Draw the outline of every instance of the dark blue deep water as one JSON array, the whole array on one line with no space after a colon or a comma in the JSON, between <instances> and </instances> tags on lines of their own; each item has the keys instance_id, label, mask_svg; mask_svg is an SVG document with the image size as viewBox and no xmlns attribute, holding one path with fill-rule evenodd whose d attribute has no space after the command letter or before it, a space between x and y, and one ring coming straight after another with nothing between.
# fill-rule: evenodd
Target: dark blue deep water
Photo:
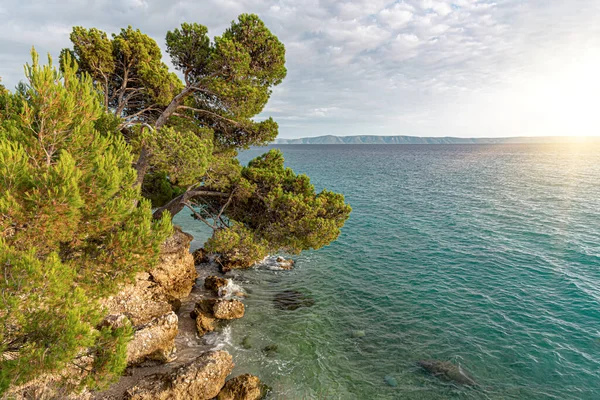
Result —
<instances>
[{"instance_id":1,"label":"dark blue deep water","mask_svg":"<svg viewBox=\"0 0 600 400\"><path fill-rule=\"evenodd\" d=\"M344 193L354 210L338 241L323 249L300 254L294 271L249 270L238 277L248 294L246 315L215 335L234 356L237 373L250 372L258 375L273 388L272 399L600 399L600 148L583 145L305 145L281 145L288 167L310 176L318 190L325 188ZM419 359L448 360L469 372L478 383L478 387L458 387L427 375L415 364ZM275 309L272 296L286 288L302 291L316 300L314 306L290 311ZM197 224L184 214L176 219L197 237L196 248L204 238ZM244 152L240 157L243 163L265 151L264 147ZM277 351L265 353L262 348L276 343Z\"/></svg>"}]
</instances>

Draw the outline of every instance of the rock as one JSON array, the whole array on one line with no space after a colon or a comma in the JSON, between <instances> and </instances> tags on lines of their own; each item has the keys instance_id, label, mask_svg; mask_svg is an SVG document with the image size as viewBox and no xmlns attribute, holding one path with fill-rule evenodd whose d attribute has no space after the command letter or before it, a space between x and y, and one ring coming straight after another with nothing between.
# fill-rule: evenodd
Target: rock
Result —
<instances>
[{"instance_id":1,"label":"rock","mask_svg":"<svg viewBox=\"0 0 600 400\"><path fill-rule=\"evenodd\" d=\"M202 248L200 248L193 251L192 254L194 262L197 266L197 264L205 263L209 262L208 255L208 253Z\"/></svg>"},{"instance_id":2,"label":"rock","mask_svg":"<svg viewBox=\"0 0 600 400\"><path fill-rule=\"evenodd\" d=\"M124 315L128 317L134 326L146 324L158 316L163 315L173 310L169 297L164 292L161 286L152 281L150 274L146 273L137 273L135 280L132 284L124 285L120 291L115 295L100 301L102 306L106 310L108 315Z\"/></svg>"},{"instance_id":3,"label":"rock","mask_svg":"<svg viewBox=\"0 0 600 400\"><path fill-rule=\"evenodd\" d=\"M224 351L212 351L204 353L194 360L168 373L149 376L127 391L123 399L132 400L206 400L215 398L224 386L226 377L230 374L234 366L231 355Z\"/></svg>"},{"instance_id":4,"label":"rock","mask_svg":"<svg viewBox=\"0 0 600 400\"><path fill-rule=\"evenodd\" d=\"M242 341L241 344L241 345L244 349L248 349L252 348L251 339L250 341L250 336L245 336Z\"/></svg>"},{"instance_id":5,"label":"rock","mask_svg":"<svg viewBox=\"0 0 600 400\"><path fill-rule=\"evenodd\" d=\"M295 310L302 307L310 307L314 305L314 300L303 293L295 290L287 290L276 294L274 298L274 304L276 308L284 310Z\"/></svg>"},{"instance_id":6,"label":"rock","mask_svg":"<svg viewBox=\"0 0 600 400\"><path fill-rule=\"evenodd\" d=\"M199 313L195 320L198 333L201 336L205 335L206 333L214 331L216 323L216 319L205 313Z\"/></svg>"},{"instance_id":7,"label":"rock","mask_svg":"<svg viewBox=\"0 0 600 400\"><path fill-rule=\"evenodd\" d=\"M173 311L159 317L140 327L136 327L133 339L128 343L127 350L127 360L128 364L137 364L148 359L156 360L164 362L168 362L174 359L175 342L174 341L178 331L178 317Z\"/></svg>"},{"instance_id":8,"label":"rock","mask_svg":"<svg viewBox=\"0 0 600 400\"><path fill-rule=\"evenodd\" d=\"M281 268L285 270L292 270L295 263L292 259L286 259L280 256L279 255L276 259L277 262Z\"/></svg>"},{"instance_id":9,"label":"rock","mask_svg":"<svg viewBox=\"0 0 600 400\"><path fill-rule=\"evenodd\" d=\"M363 330L356 330L352 332L352 336L355 338L362 338L366 336L366 332Z\"/></svg>"},{"instance_id":10,"label":"rock","mask_svg":"<svg viewBox=\"0 0 600 400\"><path fill-rule=\"evenodd\" d=\"M250 374L243 374L226 382L224 387L218 395L216 400L257 400L262 398L264 394L264 390L259 378Z\"/></svg>"},{"instance_id":11,"label":"rock","mask_svg":"<svg viewBox=\"0 0 600 400\"><path fill-rule=\"evenodd\" d=\"M243 317L245 312L245 305L238 300L233 299L231 300L221 300L217 301L213 307L213 311L214 315L217 319L222 319L227 320L238 319Z\"/></svg>"},{"instance_id":12,"label":"rock","mask_svg":"<svg viewBox=\"0 0 600 400\"><path fill-rule=\"evenodd\" d=\"M207 299L202 299L201 301L196 303L194 310L190 314L192 318L196 320L196 325L199 335L201 336L215 329L215 324L217 319L226 320L230 320L243 317L245 310L244 304L237 300Z\"/></svg>"},{"instance_id":13,"label":"rock","mask_svg":"<svg viewBox=\"0 0 600 400\"><path fill-rule=\"evenodd\" d=\"M158 264L149 272L155 282L161 286L165 294L172 299L180 299L188 296L198 275L195 266L193 258L189 251L190 242L194 237L176 228L173 236L166 240L161 247L160 255Z\"/></svg>"},{"instance_id":14,"label":"rock","mask_svg":"<svg viewBox=\"0 0 600 400\"><path fill-rule=\"evenodd\" d=\"M263 354L264 352L266 356L270 357L275 355L278 351L278 345L276 344L272 344L263 348Z\"/></svg>"},{"instance_id":15,"label":"rock","mask_svg":"<svg viewBox=\"0 0 600 400\"><path fill-rule=\"evenodd\" d=\"M228 284L228 280L226 279L215 276L207 276L209 277L205 278L204 285L205 288L215 293L215 295L219 295L220 293L220 289L227 286Z\"/></svg>"},{"instance_id":16,"label":"rock","mask_svg":"<svg viewBox=\"0 0 600 400\"><path fill-rule=\"evenodd\" d=\"M387 375L384 378L385 383L390 386L392 387L396 387L398 386L398 382L397 381L393 376Z\"/></svg>"},{"instance_id":17,"label":"rock","mask_svg":"<svg viewBox=\"0 0 600 400\"><path fill-rule=\"evenodd\" d=\"M246 294L240 291L238 291L234 293L234 296L237 297L242 298L246 297Z\"/></svg>"},{"instance_id":18,"label":"rock","mask_svg":"<svg viewBox=\"0 0 600 400\"><path fill-rule=\"evenodd\" d=\"M429 373L445 381L451 382L463 385L468 385L473 386L477 385L476 381L465 371L459 366L453 364L447 361L435 360L422 360L417 362L419 366Z\"/></svg>"}]
</instances>

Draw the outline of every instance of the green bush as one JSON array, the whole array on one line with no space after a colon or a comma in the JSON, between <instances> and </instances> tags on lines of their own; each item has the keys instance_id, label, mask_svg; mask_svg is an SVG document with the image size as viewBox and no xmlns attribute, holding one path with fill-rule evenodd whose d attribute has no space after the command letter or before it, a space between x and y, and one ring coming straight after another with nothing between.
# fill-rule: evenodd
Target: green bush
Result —
<instances>
[{"instance_id":1,"label":"green bush","mask_svg":"<svg viewBox=\"0 0 600 400\"><path fill-rule=\"evenodd\" d=\"M66 364L90 350L94 353L106 348L111 336L115 353L93 369L100 373L93 380L100 380L121 372L123 368L124 342L130 333L125 330L106 331L96 329L102 318L97 303L99 298L113 293L120 283L131 278L136 271L149 268L157 259L159 247L172 230L169 219L152 221L149 201L141 199L129 147L121 136L96 130L115 124L97 123L103 114L99 96L88 76L76 76L76 63L66 63L62 73L53 68L51 58L46 66L39 65L37 54L32 51L33 63L26 66L27 83L14 93L3 93L4 103L18 104L0 118L0 394L11 385L23 383L44 373L61 370Z\"/></svg>"}]
</instances>

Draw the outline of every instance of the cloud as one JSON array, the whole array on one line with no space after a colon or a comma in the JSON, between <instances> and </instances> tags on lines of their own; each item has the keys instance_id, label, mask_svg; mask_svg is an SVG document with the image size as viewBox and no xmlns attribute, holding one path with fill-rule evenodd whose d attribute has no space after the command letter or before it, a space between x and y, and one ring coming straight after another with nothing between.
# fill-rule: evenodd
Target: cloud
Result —
<instances>
[{"instance_id":1,"label":"cloud","mask_svg":"<svg viewBox=\"0 0 600 400\"><path fill-rule=\"evenodd\" d=\"M560 134L574 125L583 131L598 120L586 105L587 89L567 90L569 85L582 86L581 82L572 83L571 75L588 74L580 79L593 88L596 83L593 77L600 67L600 3L596 0L578 0L577 6L560 0L354 0L350 1L318 0L209 0L205 1L183 0L168 2L160 0L78 0L35 2L7 0L0 6L0 75L7 86L14 86L22 76L22 64L29 59L28 52L33 44L41 52L56 55L69 44L68 35L73 25L94 26L112 33L129 24L147 33L164 48L164 33L185 21L204 23L212 35L219 35L239 13L257 13L286 46L288 75L284 83L276 88L262 118L271 115L280 122L281 137L296 137L326 134L409 134L435 136L495 136L548 133ZM529 118L542 116L545 122L535 129ZM572 98L565 99L548 88L557 87ZM570 126L566 111L579 120ZM586 62L585 69L570 60ZM563 110L563 118L556 117L557 110ZM547 101L547 96L557 96L554 101Z\"/></svg>"}]
</instances>

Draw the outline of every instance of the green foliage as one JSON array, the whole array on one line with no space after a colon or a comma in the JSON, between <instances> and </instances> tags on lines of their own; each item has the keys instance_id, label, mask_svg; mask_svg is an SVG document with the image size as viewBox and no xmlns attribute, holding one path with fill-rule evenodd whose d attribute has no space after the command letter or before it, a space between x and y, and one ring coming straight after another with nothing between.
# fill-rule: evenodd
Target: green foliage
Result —
<instances>
[{"instance_id":1,"label":"green foliage","mask_svg":"<svg viewBox=\"0 0 600 400\"><path fill-rule=\"evenodd\" d=\"M241 172L242 180L247 182L245 186L250 189L245 196L238 197L226 214L229 218L243 224L268 243L269 250L284 250L294 254L303 250L320 248L335 240L339 235L341 228L351 213L351 207L344 202L344 196L327 190L317 193L306 175L297 175L289 168L285 168L283 156L279 150L274 149L253 160Z\"/></svg>"},{"instance_id":2,"label":"green foliage","mask_svg":"<svg viewBox=\"0 0 600 400\"><path fill-rule=\"evenodd\" d=\"M72 35L73 53L85 71L91 74L97 86L102 87L104 76L110 76L103 90L111 111L120 118L122 131L135 154L139 154L138 171L145 175L142 192L157 205L166 203L165 208L175 213L184 207L183 202L170 208L168 196L177 196L183 188L212 195L201 197L202 201L184 195L186 205L195 207L197 218L217 230L208 247L223 254L222 259L240 264L271 251L284 250L295 253L305 249L317 249L336 239L351 210L341 195L326 190L316 193L308 178L284 167L282 154L272 150L243 169L236 158L238 150L269 143L278 135L278 124L271 118L255 121L254 117L263 111L271 95L273 87L281 83L287 73L285 66L285 47L255 14L241 14L223 33L211 42L206 26L195 23L185 23L166 34L166 46L172 62L184 78L182 82L167 72L160 60L160 49L151 39L130 27L113 36L112 42L106 35L94 29L75 28Z\"/></svg>"},{"instance_id":3,"label":"green foliage","mask_svg":"<svg viewBox=\"0 0 600 400\"><path fill-rule=\"evenodd\" d=\"M251 266L257 261L262 259L268 255L268 244L264 239L260 239L255 233L241 224L236 223L230 228L217 230L211 238L206 243L205 249L210 252L219 254L221 263L229 268L246 268Z\"/></svg>"},{"instance_id":4,"label":"green foliage","mask_svg":"<svg viewBox=\"0 0 600 400\"><path fill-rule=\"evenodd\" d=\"M199 129L195 132L188 130L179 130L169 127L163 127L146 138L146 144L151 153L151 165L158 171L165 172L173 184L179 186L188 186L198 182L206 172L212 153L212 132L209 128Z\"/></svg>"},{"instance_id":5,"label":"green foliage","mask_svg":"<svg viewBox=\"0 0 600 400\"><path fill-rule=\"evenodd\" d=\"M100 328L96 342L93 349L94 360L92 366L93 370L89 377L84 383L89 387L95 389L103 389L116 380L125 369L127 365L127 344L133 336L133 328L129 322L125 326L113 328L104 326Z\"/></svg>"},{"instance_id":6,"label":"green foliage","mask_svg":"<svg viewBox=\"0 0 600 400\"><path fill-rule=\"evenodd\" d=\"M191 24L187 23L182 23L181 28L176 30L167 32L166 39L167 51L171 57L173 64L177 68L192 79L198 79L207 75L208 71L208 66L212 50L209 37L207 36L208 30L205 26L195 23Z\"/></svg>"},{"instance_id":7,"label":"green foliage","mask_svg":"<svg viewBox=\"0 0 600 400\"><path fill-rule=\"evenodd\" d=\"M69 62L77 61L80 73L88 73L97 86L102 89L105 107L113 109L116 115L141 113L136 120L143 121L151 118L151 108L167 105L183 86L176 75L168 71L168 67L161 61L162 55L159 47L153 39L130 26L109 38L106 33L95 28L74 27L70 37L74 49L64 49L61 55L61 68L66 66L65 57L71 56ZM148 115L144 115L144 110L148 111Z\"/></svg>"},{"instance_id":8,"label":"green foliage","mask_svg":"<svg viewBox=\"0 0 600 400\"><path fill-rule=\"evenodd\" d=\"M159 246L171 232L170 220L152 221L149 201L135 205L140 199L139 189L135 189L136 174L132 166L132 153L121 135L99 130L114 127L114 121L103 119L100 99L88 75L77 76L76 65L66 54L61 74L52 65L40 66L36 52L32 52L33 64L26 66L27 84L9 96L14 104L23 104L18 111L8 114L0 123L0 294L0 392L12 384L23 383L43 373L60 370L86 347L97 348L107 335L94 329L101 319L96 300L113 293L118 284L132 277L136 271L150 267L157 259ZM97 370L103 375L120 372L122 362L108 360Z\"/></svg>"},{"instance_id":9,"label":"green foliage","mask_svg":"<svg viewBox=\"0 0 600 400\"><path fill-rule=\"evenodd\" d=\"M175 197L180 195L186 190L172 184L165 172L149 173L145 176L142 187L142 195L147 199L151 201L152 207L161 207Z\"/></svg>"}]
</instances>

